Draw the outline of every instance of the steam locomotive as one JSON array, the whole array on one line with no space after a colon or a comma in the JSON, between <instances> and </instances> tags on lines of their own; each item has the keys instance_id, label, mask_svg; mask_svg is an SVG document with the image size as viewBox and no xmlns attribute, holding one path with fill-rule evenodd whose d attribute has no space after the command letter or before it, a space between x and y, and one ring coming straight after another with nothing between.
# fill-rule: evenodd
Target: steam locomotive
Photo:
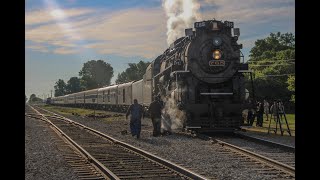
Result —
<instances>
[{"instance_id":1,"label":"steam locomotive","mask_svg":"<svg viewBox=\"0 0 320 180\"><path fill-rule=\"evenodd\" d=\"M245 88L244 73L249 72L248 65L240 61L243 56L241 52L242 44L237 43L240 32L239 28L234 28L234 22L213 20L203 21L194 23L194 28L185 29L185 36L180 38L175 41L147 67L146 72L141 80L91 90L52 98L50 103L59 105L91 107L108 110L125 111L132 102L136 98L146 109L156 96L161 96L161 99L165 102L173 101L171 108L176 108L180 113L175 114L183 114L183 127L189 129L200 131L225 131L234 130L240 127L243 123L242 116L242 112L247 106L248 93Z\"/></svg>"}]
</instances>

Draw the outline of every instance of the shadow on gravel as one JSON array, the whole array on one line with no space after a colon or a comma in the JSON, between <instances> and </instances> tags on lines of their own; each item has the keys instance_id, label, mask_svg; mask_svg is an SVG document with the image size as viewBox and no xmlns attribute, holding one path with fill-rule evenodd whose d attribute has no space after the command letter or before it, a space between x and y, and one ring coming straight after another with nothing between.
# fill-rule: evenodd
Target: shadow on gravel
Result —
<instances>
[{"instance_id":1,"label":"shadow on gravel","mask_svg":"<svg viewBox=\"0 0 320 180\"><path fill-rule=\"evenodd\" d=\"M170 146L171 144L172 143L167 140L162 138L165 138L163 137L146 137L148 138L143 138L137 139L137 141L142 142L149 144L160 146L168 146L168 145Z\"/></svg>"}]
</instances>

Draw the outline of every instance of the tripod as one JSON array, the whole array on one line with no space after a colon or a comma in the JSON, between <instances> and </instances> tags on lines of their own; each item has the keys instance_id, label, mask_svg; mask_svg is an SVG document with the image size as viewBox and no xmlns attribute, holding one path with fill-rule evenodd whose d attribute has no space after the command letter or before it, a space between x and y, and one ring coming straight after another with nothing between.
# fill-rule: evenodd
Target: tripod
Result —
<instances>
[{"instance_id":1,"label":"tripod","mask_svg":"<svg viewBox=\"0 0 320 180\"><path fill-rule=\"evenodd\" d=\"M274 130L275 134L277 134L278 126L279 123L280 133L281 131L281 136L283 136L284 130L285 132L286 130L291 137L291 133L288 123L285 112L279 112L279 111L275 114L277 115L273 114L272 115L269 122L268 133L268 134L270 133L272 118L275 122L276 120L276 126L275 130L273 127L273 132ZM285 123L287 127L287 128L285 131L282 127L283 119L282 117L284 117Z\"/></svg>"}]
</instances>

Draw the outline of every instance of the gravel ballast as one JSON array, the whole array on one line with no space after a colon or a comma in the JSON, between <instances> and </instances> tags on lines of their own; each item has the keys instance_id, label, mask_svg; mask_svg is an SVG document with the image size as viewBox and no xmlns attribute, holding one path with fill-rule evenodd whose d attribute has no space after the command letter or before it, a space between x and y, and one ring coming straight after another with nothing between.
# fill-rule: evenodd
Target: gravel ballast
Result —
<instances>
[{"instance_id":1,"label":"gravel ballast","mask_svg":"<svg viewBox=\"0 0 320 180\"><path fill-rule=\"evenodd\" d=\"M38 119L28 118L30 117L25 117L25 180L63 179L74 180L78 179L77 176L72 169L68 164L61 153L57 148L54 141L54 138L52 137L53 131L46 123Z\"/></svg>"},{"instance_id":2,"label":"gravel ballast","mask_svg":"<svg viewBox=\"0 0 320 180\"><path fill-rule=\"evenodd\" d=\"M275 135L274 133L270 132L270 134L259 132L248 131L244 132L237 132L246 135L248 135L254 137L259 138L270 141L275 142L286 145L290 146L295 147L295 136L287 136Z\"/></svg>"},{"instance_id":3,"label":"gravel ballast","mask_svg":"<svg viewBox=\"0 0 320 180\"><path fill-rule=\"evenodd\" d=\"M205 175L207 177L221 179L275 179L271 177L268 177L244 163L235 155L233 155L222 153L222 147L217 144L211 144L210 142L188 136L178 134L174 134L160 137L152 137L152 126L151 119L147 118L142 120L142 130L140 139L131 136L129 128L129 120L125 120L125 115L121 116L112 121L90 118L79 116L67 115L63 114L63 116L97 130L124 142L131 144L144 150L152 153L160 157L194 170L194 172Z\"/></svg>"}]
</instances>

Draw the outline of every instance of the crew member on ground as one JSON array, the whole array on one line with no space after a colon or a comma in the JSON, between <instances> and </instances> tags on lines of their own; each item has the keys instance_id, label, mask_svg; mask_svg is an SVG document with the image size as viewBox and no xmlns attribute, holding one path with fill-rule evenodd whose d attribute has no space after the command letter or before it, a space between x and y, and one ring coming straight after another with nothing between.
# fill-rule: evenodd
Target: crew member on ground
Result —
<instances>
[{"instance_id":1,"label":"crew member on ground","mask_svg":"<svg viewBox=\"0 0 320 180\"><path fill-rule=\"evenodd\" d=\"M137 138L140 138L141 126L141 118L143 118L143 106L139 104L138 103L137 99L134 99L134 103L128 108L126 115L126 119L127 119L129 114L131 115L130 120L130 128L133 138L136 134Z\"/></svg>"},{"instance_id":2,"label":"crew member on ground","mask_svg":"<svg viewBox=\"0 0 320 180\"><path fill-rule=\"evenodd\" d=\"M156 96L154 101L150 104L149 109L150 115L153 125L153 136L159 136L161 133L161 111L163 107L163 103L160 101L160 97L158 96Z\"/></svg>"}]
</instances>

